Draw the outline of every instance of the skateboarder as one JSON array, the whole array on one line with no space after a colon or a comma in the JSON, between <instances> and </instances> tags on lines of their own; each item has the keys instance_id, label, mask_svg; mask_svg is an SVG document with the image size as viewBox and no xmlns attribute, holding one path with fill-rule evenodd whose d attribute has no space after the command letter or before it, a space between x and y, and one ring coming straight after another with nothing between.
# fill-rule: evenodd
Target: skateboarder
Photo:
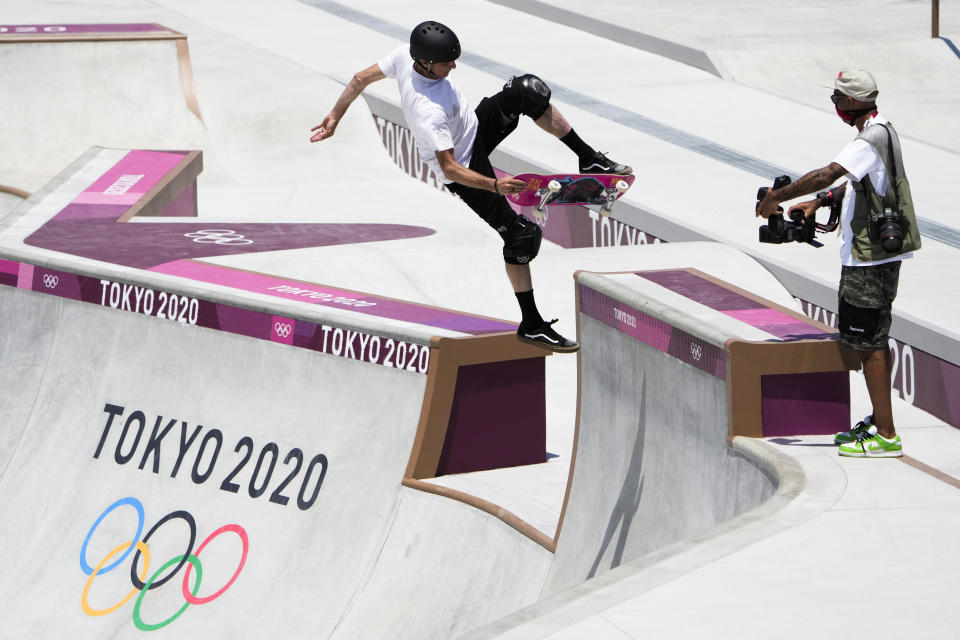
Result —
<instances>
[{"instance_id":1,"label":"skateboarder","mask_svg":"<svg viewBox=\"0 0 960 640\"><path fill-rule=\"evenodd\" d=\"M473 111L457 87L448 79L461 52L459 40L452 30L438 22L428 21L417 25L411 33L409 47L402 45L377 63L356 73L322 123L312 128L311 142L322 141L332 136L348 107L369 84L389 77L397 80L404 115L413 132L420 155L434 172L445 179L447 187L502 236L506 271L523 315L516 334L521 339L560 352L576 351L580 345L556 332L552 326L557 320L546 321L541 317L534 299L529 263L539 252L542 234L538 226L512 210L503 195L522 191L526 184L509 176L497 179L488 157L491 151L517 127L520 115L527 115L541 128L559 139L578 156L580 173L610 173L626 175L632 173L631 167L614 162L582 141L564 117L550 102L551 90L539 77L529 74L510 78L499 93L483 99Z\"/></svg>"}]
</instances>

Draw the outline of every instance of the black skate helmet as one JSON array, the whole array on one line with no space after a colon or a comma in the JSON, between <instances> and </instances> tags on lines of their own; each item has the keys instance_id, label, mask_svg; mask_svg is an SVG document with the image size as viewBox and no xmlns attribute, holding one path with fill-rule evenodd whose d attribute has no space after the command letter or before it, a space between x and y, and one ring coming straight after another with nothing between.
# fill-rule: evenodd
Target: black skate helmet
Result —
<instances>
[{"instance_id":1,"label":"black skate helmet","mask_svg":"<svg viewBox=\"0 0 960 640\"><path fill-rule=\"evenodd\" d=\"M460 56L461 50L459 40L452 30L439 22L431 21L425 21L416 26L411 33L410 40L410 54L414 60L424 59L430 64L455 60Z\"/></svg>"}]
</instances>

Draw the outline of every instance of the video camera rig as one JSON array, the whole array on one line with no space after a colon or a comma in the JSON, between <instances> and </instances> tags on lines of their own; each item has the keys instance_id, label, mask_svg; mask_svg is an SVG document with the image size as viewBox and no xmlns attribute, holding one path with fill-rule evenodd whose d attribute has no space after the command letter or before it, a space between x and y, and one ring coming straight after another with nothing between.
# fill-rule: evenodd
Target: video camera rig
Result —
<instances>
[{"instance_id":1,"label":"video camera rig","mask_svg":"<svg viewBox=\"0 0 960 640\"><path fill-rule=\"evenodd\" d=\"M830 206L830 215L828 220L825 224L817 223L815 216L806 217L800 212L791 212L789 221L784 219L784 209L778 206L777 213L771 214L768 219L768 223L759 228L759 241L765 243L779 244L793 242L807 243L819 248L824 245L814 239L817 232L826 233L834 231L838 227L842 204L842 200L836 197L835 190L817 193L821 206ZM774 179L773 189L779 189L791 183L791 178L785 174ZM764 199L769 191L769 187L760 187L757 193L757 205Z\"/></svg>"}]
</instances>

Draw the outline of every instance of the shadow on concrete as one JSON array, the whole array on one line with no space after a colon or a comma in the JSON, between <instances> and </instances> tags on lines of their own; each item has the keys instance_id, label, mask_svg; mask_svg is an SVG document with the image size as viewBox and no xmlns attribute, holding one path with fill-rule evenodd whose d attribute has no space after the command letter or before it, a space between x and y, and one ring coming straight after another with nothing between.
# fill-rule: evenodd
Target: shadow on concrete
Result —
<instances>
[{"instance_id":1,"label":"shadow on concrete","mask_svg":"<svg viewBox=\"0 0 960 640\"><path fill-rule=\"evenodd\" d=\"M622 488L605 532L603 541L587 577L592 578L596 575L601 561L619 527L620 531L610 568L619 566L628 540L631 526L639 506L643 490L642 464L646 425L645 415L646 395L646 380L641 384L639 416L630 462Z\"/></svg>"}]
</instances>

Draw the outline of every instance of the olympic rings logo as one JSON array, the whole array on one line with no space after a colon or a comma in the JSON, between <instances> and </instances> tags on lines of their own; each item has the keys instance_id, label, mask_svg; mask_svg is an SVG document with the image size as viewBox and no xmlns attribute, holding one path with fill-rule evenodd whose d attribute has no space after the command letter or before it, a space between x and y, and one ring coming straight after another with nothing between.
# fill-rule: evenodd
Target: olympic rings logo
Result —
<instances>
[{"instance_id":1,"label":"olympic rings logo","mask_svg":"<svg viewBox=\"0 0 960 640\"><path fill-rule=\"evenodd\" d=\"M293 328L291 324L287 323L283 323L277 322L274 326L274 331L279 337L286 338L292 333Z\"/></svg>"},{"instance_id":2,"label":"olympic rings logo","mask_svg":"<svg viewBox=\"0 0 960 640\"><path fill-rule=\"evenodd\" d=\"M699 362L702 357L702 347L698 344L691 343L690 348L691 354L694 360Z\"/></svg>"},{"instance_id":3,"label":"olympic rings logo","mask_svg":"<svg viewBox=\"0 0 960 640\"><path fill-rule=\"evenodd\" d=\"M44 285L48 288L55 288L58 286L59 280L58 276L50 274L43 274L43 281Z\"/></svg>"},{"instance_id":4,"label":"olympic rings logo","mask_svg":"<svg viewBox=\"0 0 960 640\"><path fill-rule=\"evenodd\" d=\"M95 617L109 614L126 604L136 592L140 592L133 609L133 621L137 628L143 631L152 631L166 626L178 618L191 604L202 605L215 600L231 587L244 567L247 558L249 546L246 529L236 523L222 526L211 534L193 552L196 539L196 521L190 513L180 510L169 513L152 526L144 537L140 539L145 523L145 512L142 503L134 497L125 497L114 502L103 511L88 531L81 547L79 559L82 571L89 576L81 595L81 608L88 616ZM221 535L229 532L235 533L240 539L242 546L241 558L232 576L218 591L203 597L197 597L203 573L199 557L204 548L212 541ZM95 567L91 568L87 560L87 550L92 536L104 519L116 509L125 505L131 506L137 511L138 519L137 531L131 540L122 543L109 552ZM160 527L173 519L181 519L189 526L190 538L186 552L167 561L144 582L150 567L150 549L147 543ZM146 623L141 616L141 607L147 592L163 585L176 575L184 565L188 565L181 580L181 590L185 603L179 610L165 620L157 623ZM122 600L105 609L95 609L89 603L89 591L95 577L108 573L119 566L135 550L131 565L130 576L133 587ZM191 572L195 567L196 575L192 590L189 586ZM143 567L138 577L137 568L141 554L143 558ZM174 565L174 569L162 579L158 579L160 575ZM117 559L105 567L118 554Z\"/></svg>"},{"instance_id":5,"label":"olympic rings logo","mask_svg":"<svg viewBox=\"0 0 960 640\"><path fill-rule=\"evenodd\" d=\"M184 237L192 238L194 242L204 244L233 245L246 245L253 244L254 241L232 230L224 229L207 229L184 234Z\"/></svg>"}]
</instances>

